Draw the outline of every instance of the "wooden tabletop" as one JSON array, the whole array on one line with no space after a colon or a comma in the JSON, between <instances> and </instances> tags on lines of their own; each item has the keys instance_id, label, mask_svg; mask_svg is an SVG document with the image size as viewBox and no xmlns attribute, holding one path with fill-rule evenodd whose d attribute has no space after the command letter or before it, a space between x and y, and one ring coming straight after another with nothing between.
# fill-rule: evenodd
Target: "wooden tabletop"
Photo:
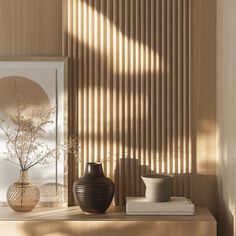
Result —
<instances>
[{"instance_id":1,"label":"wooden tabletop","mask_svg":"<svg viewBox=\"0 0 236 236\"><path fill-rule=\"evenodd\" d=\"M13 211L8 207L0 207L0 221L41 221L46 220L59 221L57 220L66 221L216 221L212 215L207 208L201 207L196 207L195 215L191 216L130 216L126 215L124 207L112 207L108 210L106 214L86 214L81 211L79 207L57 208L35 208L32 212L24 213L18 213Z\"/></svg>"}]
</instances>

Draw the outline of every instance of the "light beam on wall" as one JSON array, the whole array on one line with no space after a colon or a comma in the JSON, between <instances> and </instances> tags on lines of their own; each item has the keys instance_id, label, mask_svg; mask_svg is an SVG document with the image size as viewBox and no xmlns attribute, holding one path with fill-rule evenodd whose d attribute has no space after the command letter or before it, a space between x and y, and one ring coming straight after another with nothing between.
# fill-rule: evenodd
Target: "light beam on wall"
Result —
<instances>
[{"instance_id":1,"label":"light beam on wall","mask_svg":"<svg viewBox=\"0 0 236 236\"><path fill-rule=\"evenodd\" d=\"M84 162L89 161L99 161L103 160L105 173L114 179L116 184L116 204L123 204L126 195L141 195L144 191L144 186L141 181L140 175L153 172L177 174L174 185L174 195L189 195L188 175L191 171L190 102L189 37L190 0L183 0L179 1L171 0L98 0L94 1L82 0L68 0L66 21L65 42L64 54L72 59L71 64L71 80L77 85L78 93L78 114L74 114L78 121L78 132L80 136L82 145L82 161L79 165L79 175L83 175Z\"/></svg>"}]
</instances>

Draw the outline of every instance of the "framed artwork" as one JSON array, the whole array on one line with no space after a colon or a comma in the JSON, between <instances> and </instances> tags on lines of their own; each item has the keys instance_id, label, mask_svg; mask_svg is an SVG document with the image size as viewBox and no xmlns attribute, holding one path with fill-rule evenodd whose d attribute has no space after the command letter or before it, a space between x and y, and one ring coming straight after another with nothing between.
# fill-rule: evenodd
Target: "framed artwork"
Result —
<instances>
[{"instance_id":1,"label":"framed artwork","mask_svg":"<svg viewBox=\"0 0 236 236\"><path fill-rule=\"evenodd\" d=\"M47 112L53 107L55 110L50 118L53 122L46 125L45 132L41 138L48 146L52 148L63 142L67 139L67 83L67 58L47 58L0 58L0 116L10 116L14 105L14 91L17 87L17 91L27 104L28 114L36 114L33 118L37 119L36 111ZM30 169L29 173L30 181L40 188L40 205L47 206L67 206L68 199L67 188L67 157L65 152L61 158L51 158L46 165L37 165ZM7 188L19 179L19 167L8 162L0 157L0 205L5 205ZM1 153L6 147L6 138L1 130L0 132L0 147Z\"/></svg>"}]
</instances>

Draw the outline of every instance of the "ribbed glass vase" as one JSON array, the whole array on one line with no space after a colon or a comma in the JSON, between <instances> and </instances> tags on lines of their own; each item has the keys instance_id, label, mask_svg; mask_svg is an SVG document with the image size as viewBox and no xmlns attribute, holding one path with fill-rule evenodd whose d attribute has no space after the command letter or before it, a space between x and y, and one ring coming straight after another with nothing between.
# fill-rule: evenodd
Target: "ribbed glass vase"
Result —
<instances>
[{"instance_id":1,"label":"ribbed glass vase","mask_svg":"<svg viewBox=\"0 0 236 236\"><path fill-rule=\"evenodd\" d=\"M9 205L14 211L19 212L28 212L32 210L37 204L39 201L40 197L40 193L39 188L29 182L28 175L28 171L24 171L20 170L20 176L19 181L10 186L8 189L6 198Z\"/></svg>"}]
</instances>

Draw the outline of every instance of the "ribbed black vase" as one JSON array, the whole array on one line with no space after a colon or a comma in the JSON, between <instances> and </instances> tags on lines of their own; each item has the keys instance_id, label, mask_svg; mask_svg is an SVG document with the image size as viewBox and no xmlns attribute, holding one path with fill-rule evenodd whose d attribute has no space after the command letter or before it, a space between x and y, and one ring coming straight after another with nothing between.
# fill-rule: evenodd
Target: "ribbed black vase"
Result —
<instances>
[{"instance_id":1,"label":"ribbed black vase","mask_svg":"<svg viewBox=\"0 0 236 236\"><path fill-rule=\"evenodd\" d=\"M75 181L73 188L75 198L77 202L80 207L84 212L95 213L103 213L107 210L110 205L114 195L114 183L108 178L104 175L101 163L90 162L86 164L86 167L84 176Z\"/></svg>"}]
</instances>

